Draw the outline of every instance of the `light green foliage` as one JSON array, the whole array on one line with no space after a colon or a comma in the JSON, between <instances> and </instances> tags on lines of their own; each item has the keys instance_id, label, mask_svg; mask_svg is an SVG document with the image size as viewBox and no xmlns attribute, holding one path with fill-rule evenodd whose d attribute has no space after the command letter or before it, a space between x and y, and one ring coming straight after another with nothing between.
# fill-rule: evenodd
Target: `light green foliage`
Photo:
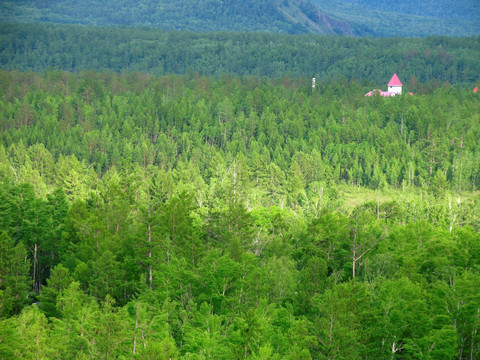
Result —
<instances>
[{"instance_id":1,"label":"light green foliage","mask_svg":"<svg viewBox=\"0 0 480 360\"><path fill-rule=\"evenodd\" d=\"M221 256L219 251L210 251L204 258L200 267L199 272L203 286L205 299L214 306L215 312L223 312L225 306L235 301L235 294L238 288L241 272L241 266L233 259L229 256L225 255Z\"/></svg>"},{"instance_id":2,"label":"light green foliage","mask_svg":"<svg viewBox=\"0 0 480 360\"><path fill-rule=\"evenodd\" d=\"M157 360L155 359L164 360L174 360L178 359L178 351L175 344L171 338L166 338L160 342L150 342L143 348L139 351L138 356L134 357L137 359L146 360Z\"/></svg>"},{"instance_id":3,"label":"light green foliage","mask_svg":"<svg viewBox=\"0 0 480 360\"><path fill-rule=\"evenodd\" d=\"M124 310L120 310L114 306L114 299L107 295L103 304L95 309L87 318L83 318L84 322L81 324L81 328L84 333L83 335L87 341L87 350L88 354L100 359L109 359L116 356L115 354L124 353L127 351L127 343L128 339L127 326L128 323L124 321L126 315Z\"/></svg>"},{"instance_id":4,"label":"light green foliage","mask_svg":"<svg viewBox=\"0 0 480 360\"><path fill-rule=\"evenodd\" d=\"M79 161L75 155L61 159L57 165L56 182L57 187L62 187L68 199L71 200L77 198L83 199L87 197L95 184L95 177L93 169L89 168L83 163Z\"/></svg>"},{"instance_id":5,"label":"light green foliage","mask_svg":"<svg viewBox=\"0 0 480 360\"><path fill-rule=\"evenodd\" d=\"M420 287L406 278L402 278L392 281L387 281L381 285L380 294L379 298L381 302L379 306L380 310L379 316L381 336L382 352L385 356L391 355L395 358L401 358L406 355L413 359L418 354L422 352L421 343L420 339L426 331L426 326L428 317L427 306L424 295L421 291Z\"/></svg>"},{"instance_id":6,"label":"light green foliage","mask_svg":"<svg viewBox=\"0 0 480 360\"><path fill-rule=\"evenodd\" d=\"M340 285L317 296L313 299L315 319L314 321L315 331L320 345L319 354L321 358L344 359L362 359L372 350L369 345L372 328L376 322L373 316L368 287L361 283L349 282Z\"/></svg>"},{"instance_id":7,"label":"light green foliage","mask_svg":"<svg viewBox=\"0 0 480 360\"><path fill-rule=\"evenodd\" d=\"M15 353L15 358L20 359L48 359L49 357L48 336L49 326L47 318L40 311L37 306L33 305L24 309L17 319L18 343Z\"/></svg>"},{"instance_id":8,"label":"light green foliage","mask_svg":"<svg viewBox=\"0 0 480 360\"><path fill-rule=\"evenodd\" d=\"M91 316L95 316L94 307L87 297L81 290L78 282L73 281L67 288L63 289L61 293L57 296L57 310L60 315L58 319L52 319L53 325L50 335L50 346L55 353L55 358L60 359L70 359L81 358L87 354L88 343L85 337L85 323Z\"/></svg>"},{"instance_id":9,"label":"light green foliage","mask_svg":"<svg viewBox=\"0 0 480 360\"><path fill-rule=\"evenodd\" d=\"M1 358L6 360L15 359L15 350L21 346L17 332L16 318L12 317L11 318L5 319L0 320L0 354ZM0 296L4 295L0 293Z\"/></svg>"},{"instance_id":10,"label":"light green foliage","mask_svg":"<svg viewBox=\"0 0 480 360\"><path fill-rule=\"evenodd\" d=\"M212 308L206 303L202 303L198 310L195 317L187 328L185 336L185 343L183 350L186 354L187 358L194 355L201 356L207 358L226 359L234 357L228 345L227 329L223 323L225 317L212 313Z\"/></svg>"},{"instance_id":11,"label":"light green foliage","mask_svg":"<svg viewBox=\"0 0 480 360\"><path fill-rule=\"evenodd\" d=\"M136 74L47 72L41 75L0 71L1 107L0 184L0 357L7 359L272 359L478 359L480 344L479 330L480 246L478 139L478 99L469 89L437 84L415 84L422 95L390 98L364 98L368 84L352 80L320 82L314 92L305 79L211 78Z\"/></svg>"}]
</instances>

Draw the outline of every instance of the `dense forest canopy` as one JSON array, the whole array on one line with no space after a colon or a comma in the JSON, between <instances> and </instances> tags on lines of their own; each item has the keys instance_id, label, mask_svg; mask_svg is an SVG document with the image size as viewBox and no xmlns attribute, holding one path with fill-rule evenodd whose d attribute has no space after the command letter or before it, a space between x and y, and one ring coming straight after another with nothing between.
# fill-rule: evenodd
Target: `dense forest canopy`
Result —
<instances>
[{"instance_id":1,"label":"dense forest canopy","mask_svg":"<svg viewBox=\"0 0 480 360\"><path fill-rule=\"evenodd\" d=\"M255 33L214 33L166 32L161 30L124 28L99 28L72 26L0 24L0 69L43 72L54 68L75 72L90 69L149 73L159 75L173 74L232 75L281 78L285 76L296 77L315 77L320 80L343 78L373 81L376 87L383 86L396 71L404 83L409 82L413 89L415 82L427 83L431 81L472 84L480 79L480 37L461 38L433 37L418 39L395 38L391 39L377 39L317 36L313 35L290 35Z\"/></svg>"},{"instance_id":2,"label":"dense forest canopy","mask_svg":"<svg viewBox=\"0 0 480 360\"><path fill-rule=\"evenodd\" d=\"M318 82L313 90L308 79L291 79L287 77L277 80L223 77L219 79L200 76L172 76L160 77L138 74L95 73L91 71L78 74L63 72L49 72L43 75L29 73L1 72L2 108L2 131L0 139L6 149L33 146L41 142L54 162L63 156L72 155L87 164L100 176L113 166L121 166L125 158L131 158L132 163L146 167L150 164L173 169L181 162L196 161L203 179L208 182L211 170L207 165L215 152L225 159L241 154L249 168L264 171L257 162L267 165L275 164L279 171L288 172L296 162L303 167L309 161L316 162L307 178L307 183L323 181L364 186L374 189L386 185L397 188L407 186L428 188L437 172L443 173L451 190L477 190L480 185L479 109L478 96L469 88L456 87L446 84L435 88L417 84L420 93L391 99L364 97L369 86L356 81Z\"/></svg>"},{"instance_id":3,"label":"dense forest canopy","mask_svg":"<svg viewBox=\"0 0 480 360\"><path fill-rule=\"evenodd\" d=\"M320 81L312 91L310 78L206 77L133 73L48 71L44 73L0 71L0 357L4 359L336 359L477 359L480 352L479 318L480 296L473 290L480 287L480 224L479 97L468 87L439 83L415 83L417 94L388 98L363 96L371 85L354 80Z\"/></svg>"}]
</instances>

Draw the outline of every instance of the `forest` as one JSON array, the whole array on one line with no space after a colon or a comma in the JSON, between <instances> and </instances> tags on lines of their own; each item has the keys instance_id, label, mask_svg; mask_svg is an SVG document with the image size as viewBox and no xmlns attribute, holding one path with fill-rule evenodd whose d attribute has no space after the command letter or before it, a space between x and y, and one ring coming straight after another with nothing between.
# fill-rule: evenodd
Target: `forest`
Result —
<instances>
[{"instance_id":1,"label":"forest","mask_svg":"<svg viewBox=\"0 0 480 360\"><path fill-rule=\"evenodd\" d=\"M369 87L384 86L393 73L400 73L402 82L409 83L410 91L417 91L414 83L447 82L454 84L472 84L480 80L480 36L464 38L442 37L432 37L416 39L404 38L364 38L258 33L224 32L194 33L185 31L177 32L146 28L104 28L67 25L15 24L0 24L0 68L4 70L15 70L41 72L58 69L74 72L93 70L99 71L132 72L149 73L153 75L185 74L192 75L196 74L219 77L223 75L280 78L287 76L294 78L315 76L318 80L339 80L343 78L370 82Z\"/></svg>"},{"instance_id":2,"label":"forest","mask_svg":"<svg viewBox=\"0 0 480 360\"><path fill-rule=\"evenodd\" d=\"M472 92L473 74L459 82L447 82L448 78L406 80L405 94L391 98L363 96L376 84L372 81L326 76L312 89L310 75L269 77L193 73L170 75L99 70L69 72L57 70L39 72L0 70L0 359L10 359L479 359L480 349L480 249L480 153L480 94ZM424 40L430 42L478 44L478 39L438 39ZM478 56L466 69L478 69ZM349 39L327 39L333 42L348 44Z\"/></svg>"}]
</instances>

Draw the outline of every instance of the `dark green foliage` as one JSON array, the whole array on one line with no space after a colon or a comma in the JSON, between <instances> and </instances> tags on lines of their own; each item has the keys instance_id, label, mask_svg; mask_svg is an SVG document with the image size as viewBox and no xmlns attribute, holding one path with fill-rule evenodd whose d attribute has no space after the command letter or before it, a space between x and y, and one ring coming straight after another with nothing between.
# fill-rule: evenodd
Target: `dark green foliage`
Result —
<instances>
[{"instance_id":1,"label":"dark green foliage","mask_svg":"<svg viewBox=\"0 0 480 360\"><path fill-rule=\"evenodd\" d=\"M40 308L47 316L52 317L59 317L60 314L57 311L57 299L61 292L67 288L72 281L69 270L60 264L53 269L50 277L47 281L47 285L42 288L39 298L40 302Z\"/></svg>"},{"instance_id":2,"label":"dark green foliage","mask_svg":"<svg viewBox=\"0 0 480 360\"><path fill-rule=\"evenodd\" d=\"M19 313L27 301L27 297L30 285L28 276L29 266L26 249L22 243L16 244L8 235L4 230L0 234L0 318L4 318L14 313Z\"/></svg>"},{"instance_id":3,"label":"dark green foliage","mask_svg":"<svg viewBox=\"0 0 480 360\"><path fill-rule=\"evenodd\" d=\"M368 90L380 86L384 87L395 71L404 83L426 83L433 80L452 83L477 82L480 71L479 61L480 41L479 36L464 38L442 37L430 37L421 39L401 38L362 38L304 35L292 35L261 33L215 32L211 33L171 32L157 29L135 28L110 28L32 24L0 24L0 68L7 70L33 71L40 72L55 69L78 72L84 70L127 72L141 72L159 75L178 74L217 76L229 75L278 78L289 77L315 77L319 80L340 79L365 79L376 82ZM103 98L99 86L102 77L95 78L95 72L91 73L71 90L68 82L62 86L70 94L76 93L87 104L93 100ZM34 125L37 113L28 103L23 103L16 124L24 123ZM71 100L59 102L57 111L68 123L80 102ZM111 84L115 89L122 90L121 84ZM289 86L289 79L285 78L285 85ZM421 91L417 88L409 90ZM90 140L98 139L98 135Z\"/></svg>"}]
</instances>

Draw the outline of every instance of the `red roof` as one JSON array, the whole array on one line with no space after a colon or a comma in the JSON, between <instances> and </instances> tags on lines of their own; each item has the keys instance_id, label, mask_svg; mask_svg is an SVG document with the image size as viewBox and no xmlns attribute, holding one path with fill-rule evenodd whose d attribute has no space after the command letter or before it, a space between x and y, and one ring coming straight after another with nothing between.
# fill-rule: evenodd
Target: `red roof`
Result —
<instances>
[{"instance_id":1,"label":"red roof","mask_svg":"<svg viewBox=\"0 0 480 360\"><path fill-rule=\"evenodd\" d=\"M473 91L475 93L477 93L479 90L478 86L474 88Z\"/></svg>"},{"instance_id":2,"label":"red roof","mask_svg":"<svg viewBox=\"0 0 480 360\"><path fill-rule=\"evenodd\" d=\"M398 77L396 73L392 76L392 77L389 83L388 82L388 86L402 86L402 84Z\"/></svg>"},{"instance_id":3,"label":"red roof","mask_svg":"<svg viewBox=\"0 0 480 360\"><path fill-rule=\"evenodd\" d=\"M386 92L379 90L381 89L376 89L371 91L364 95L367 96L375 96L377 95L385 97L392 97L398 94L394 92Z\"/></svg>"}]
</instances>

